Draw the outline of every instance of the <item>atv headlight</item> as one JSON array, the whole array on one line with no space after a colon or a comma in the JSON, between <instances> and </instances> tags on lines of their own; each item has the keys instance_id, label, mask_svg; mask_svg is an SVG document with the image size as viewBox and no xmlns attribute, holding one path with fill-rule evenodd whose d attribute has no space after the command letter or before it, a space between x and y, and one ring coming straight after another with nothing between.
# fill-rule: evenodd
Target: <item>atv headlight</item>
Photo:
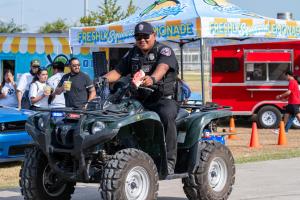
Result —
<instances>
[{"instance_id":1,"label":"atv headlight","mask_svg":"<svg viewBox=\"0 0 300 200\"><path fill-rule=\"evenodd\" d=\"M41 116L38 120L38 128L41 130L45 129L44 128L44 124L45 126L43 118Z\"/></svg>"},{"instance_id":2,"label":"atv headlight","mask_svg":"<svg viewBox=\"0 0 300 200\"><path fill-rule=\"evenodd\" d=\"M97 121L93 123L91 130L92 134L96 134L96 133L101 131L105 128L105 124L104 123L100 121Z\"/></svg>"}]
</instances>

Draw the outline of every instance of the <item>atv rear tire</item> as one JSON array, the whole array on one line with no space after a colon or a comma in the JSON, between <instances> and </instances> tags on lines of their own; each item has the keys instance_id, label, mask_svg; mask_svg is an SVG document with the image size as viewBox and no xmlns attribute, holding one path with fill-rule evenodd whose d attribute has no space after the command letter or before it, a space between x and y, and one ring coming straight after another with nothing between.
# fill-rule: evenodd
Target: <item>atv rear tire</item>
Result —
<instances>
[{"instance_id":1,"label":"atv rear tire","mask_svg":"<svg viewBox=\"0 0 300 200\"><path fill-rule=\"evenodd\" d=\"M103 174L102 180L100 181L101 195L102 199L105 200L152 200L157 199L158 191L158 175L156 166L153 161L151 157L147 154L139 150L130 148L119 151L116 153L110 161L108 161L107 165Z\"/></svg>"},{"instance_id":2,"label":"atv rear tire","mask_svg":"<svg viewBox=\"0 0 300 200\"><path fill-rule=\"evenodd\" d=\"M190 174L189 177L182 179L184 191L189 200L227 200L232 190L232 186L235 181L235 170L234 159L229 149L225 146L217 142L204 141L199 144L201 146L199 154L200 158L199 164L194 173Z\"/></svg>"},{"instance_id":3,"label":"atv rear tire","mask_svg":"<svg viewBox=\"0 0 300 200\"><path fill-rule=\"evenodd\" d=\"M75 187L75 183L71 182L66 182L63 180L51 170L46 157L36 146L32 148L25 151L25 158L23 163L21 167L20 175L20 179L19 183L21 188L21 192L25 200L56 200L60 199L63 200L67 200L71 199L71 195L74 193Z\"/></svg>"}]
</instances>

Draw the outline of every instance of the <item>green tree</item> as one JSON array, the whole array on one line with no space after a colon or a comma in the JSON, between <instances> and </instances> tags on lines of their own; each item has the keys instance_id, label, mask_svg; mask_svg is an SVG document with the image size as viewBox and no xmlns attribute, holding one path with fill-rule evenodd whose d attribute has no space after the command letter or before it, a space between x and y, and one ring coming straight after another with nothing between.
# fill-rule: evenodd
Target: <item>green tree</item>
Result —
<instances>
[{"instance_id":1,"label":"green tree","mask_svg":"<svg viewBox=\"0 0 300 200\"><path fill-rule=\"evenodd\" d=\"M12 19L10 22L6 23L2 21L0 21L0 33L15 33L25 31L26 29L21 26L15 24L14 20Z\"/></svg>"},{"instance_id":2,"label":"green tree","mask_svg":"<svg viewBox=\"0 0 300 200\"><path fill-rule=\"evenodd\" d=\"M97 11L93 11L87 16L81 18L80 21L83 25L88 26L94 26L106 24L111 23L115 21L118 21L127 17L131 15L136 11L137 7L133 5L133 1L131 0L130 1L128 6L127 7L126 12L122 10L120 5L117 4L117 0L104 0L104 3L100 6L98 6L99 10Z\"/></svg>"},{"instance_id":3,"label":"green tree","mask_svg":"<svg viewBox=\"0 0 300 200\"><path fill-rule=\"evenodd\" d=\"M61 33L68 32L70 25L69 25L64 21L66 20L60 19L57 20L51 23L47 23L43 26L40 27L38 32L41 33Z\"/></svg>"}]
</instances>

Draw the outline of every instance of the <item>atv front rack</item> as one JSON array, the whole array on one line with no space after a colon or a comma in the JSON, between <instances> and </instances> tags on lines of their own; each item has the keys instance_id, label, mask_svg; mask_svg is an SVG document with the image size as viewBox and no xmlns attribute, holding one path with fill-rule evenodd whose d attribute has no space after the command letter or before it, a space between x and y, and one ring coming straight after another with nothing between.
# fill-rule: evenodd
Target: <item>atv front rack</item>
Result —
<instances>
[{"instance_id":1,"label":"atv front rack","mask_svg":"<svg viewBox=\"0 0 300 200\"><path fill-rule=\"evenodd\" d=\"M232 108L233 107L227 106L221 106L217 104L212 102L208 102L204 105L198 101L189 101L188 103L180 105L180 107L187 110L191 112L206 112L216 110L231 110Z\"/></svg>"}]
</instances>

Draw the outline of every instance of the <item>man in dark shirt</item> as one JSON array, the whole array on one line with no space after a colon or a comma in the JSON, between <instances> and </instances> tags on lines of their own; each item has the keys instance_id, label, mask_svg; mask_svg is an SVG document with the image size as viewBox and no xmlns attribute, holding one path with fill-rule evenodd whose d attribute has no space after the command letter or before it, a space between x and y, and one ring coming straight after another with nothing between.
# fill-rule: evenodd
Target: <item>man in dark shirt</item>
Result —
<instances>
[{"instance_id":1,"label":"man in dark shirt","mask_svg":"<svg viewBox=\"0 0 300 200\"><path fill-rule=\"evenodd\" d=\"M86 105L86 103L90 101L95 98L96 94L95 89L93 83L89 77L84 73L80 71L80 63L78 59L76 58L71 58L69 62L71 72L67 74L64 75L59 83L55 92L55 94L61 94L63 91L64 93L66 103L66 107L72 107L78 109L84 109Z\"/></svg>"},{"instance_id":2,"label":"man in dark shirt","mask_svg":"<svg viewBox=\"0 0 300 200\"><path fill-rule=\"evenodd\" d=\"M168 173L173 175L176 161L177 147L177 134L175 121L179 108L178 103L173 98L175 95L175 85L178 72L178 63L174 53L171 48L156 41L156 34L153 29L152 25L146 22L141 22L135 26L135 34L136 44L121 60L118 66L113 70L107 73L104 77L110 82L114 82L118 80L123 76L131 75L132 78L140 69L146 74L142 79L142 86L146 87L157 86L154 93L160 94L154 102L152 97L150 101L146 99L145 101L141 98L143 105L148 109L154 111L159 115L164 127L166 138L168 166ZM138 95L139 97L143 97L145 95Z\"/></svg>"}]
</instances>

